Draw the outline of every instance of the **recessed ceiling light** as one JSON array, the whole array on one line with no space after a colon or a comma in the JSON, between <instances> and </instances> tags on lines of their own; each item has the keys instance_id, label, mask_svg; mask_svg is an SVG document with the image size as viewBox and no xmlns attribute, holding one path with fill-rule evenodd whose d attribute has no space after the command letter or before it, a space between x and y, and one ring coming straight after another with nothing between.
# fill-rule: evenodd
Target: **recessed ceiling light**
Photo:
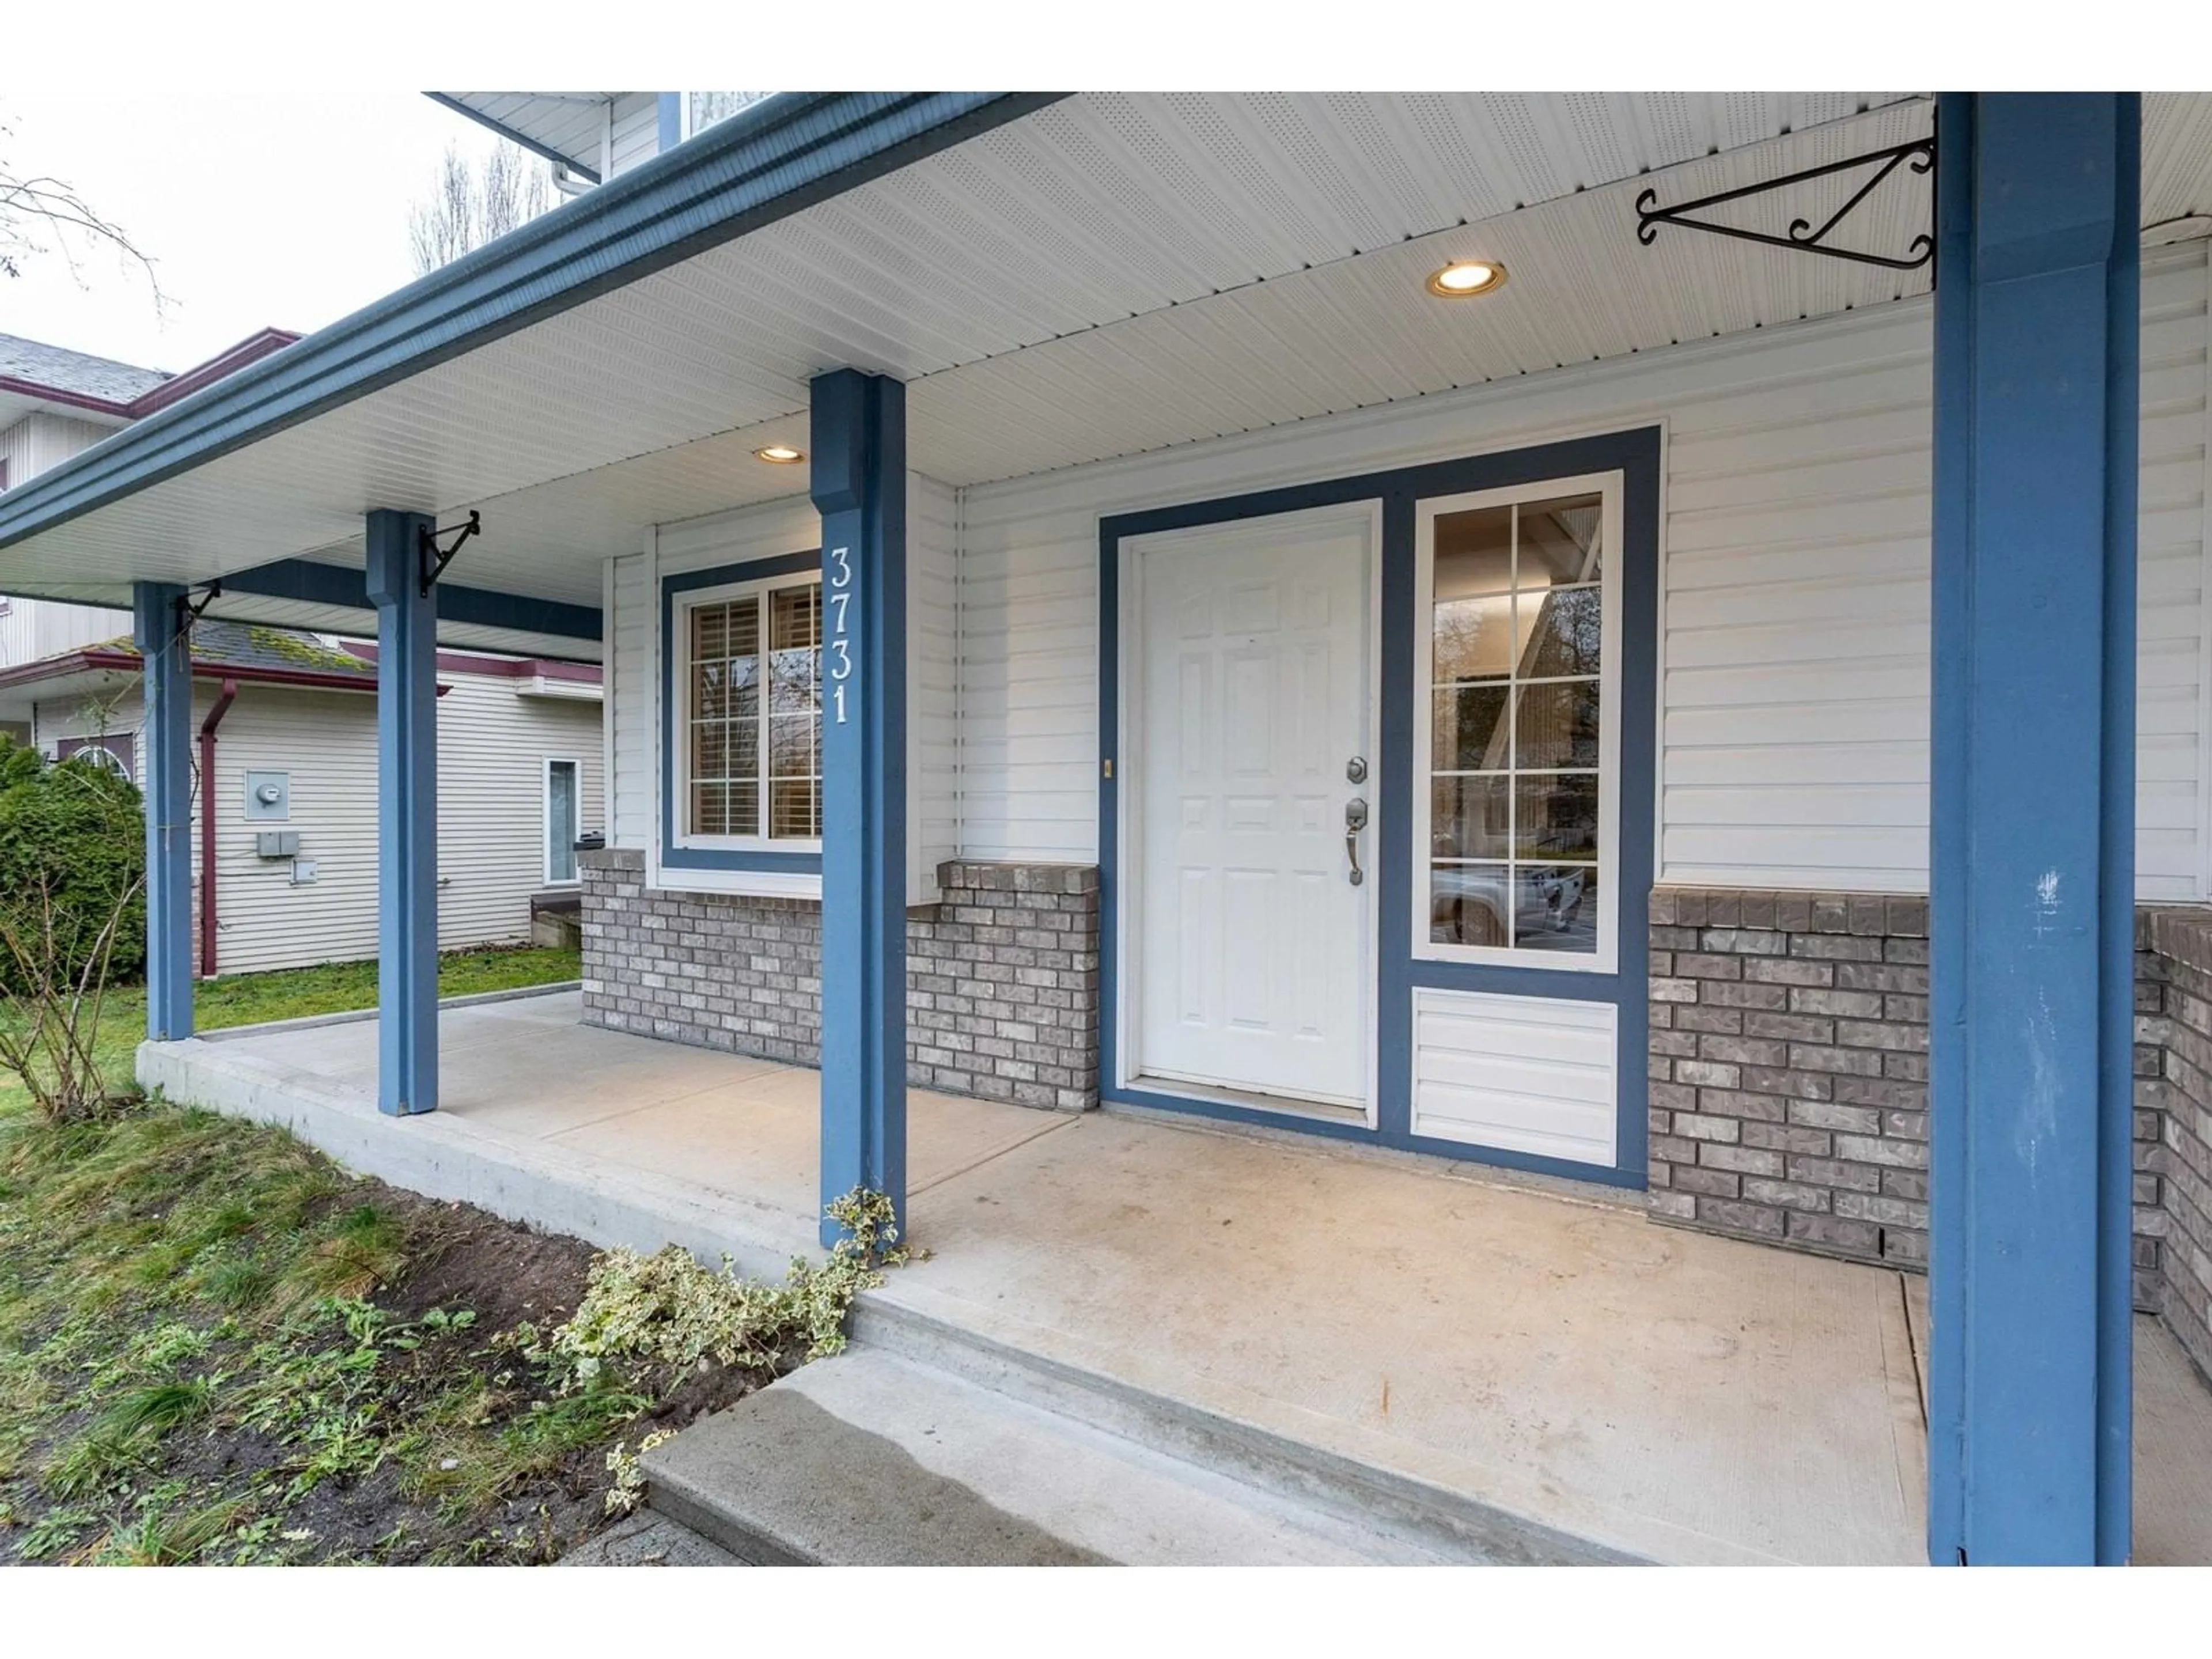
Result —
<instances>
[{"instance_id":1,"label":"recessed ceiling light","mask_svg":"<svg viewBox=\"0 0 2212 1659\"><path fill-rule=\"evenodd\" d=\"M778 444L763 447L753 452L757 459L773 465L792 465L801 461L805 458L803 452L789 446Z\"/></svg>"},{"instance_id":2,"label":"recessed ceiling light","mask_svg":"<svg viewBox=\"0 0 2212 1659\"><path fill-rule=\"evenodd\" d=\"M1468 297L1495 291L1505 283L1507 273L1504 266L1495 262L1480 260L1455 261L1431 275L1426 283L1427 291L1443 297Z\"/></svg>"}]
</instances>

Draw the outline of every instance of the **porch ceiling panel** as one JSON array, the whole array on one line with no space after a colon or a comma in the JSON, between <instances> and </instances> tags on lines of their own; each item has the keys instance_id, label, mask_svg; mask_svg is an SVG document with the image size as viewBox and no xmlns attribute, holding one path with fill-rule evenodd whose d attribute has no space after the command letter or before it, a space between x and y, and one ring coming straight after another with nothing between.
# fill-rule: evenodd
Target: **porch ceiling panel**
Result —
<instances>
[{"instance_id":1,"label":"porch ceiling panel","mask_svg":"<svg viewBox=\"0 0 2212 1659\"><path fill-rule=\"evenodd\" d=\"M567 159L571 164L596 176L610 101L622 94L602 91L568 92L459 91L431 94L439 100L460 106L493 127L520 137L544 151L551 151Z\"/></svg>"},{"instance_id":2,"label":"porch ceiling panel","mask_svg":"<svg viewBox=\"0 0 2212 1659\"><path fill-rule=\"evenodd\" d=\"M804 490L805 469L761 466L750 449L803 438L809 379L848 364L910 381L913 464L955 485L1017 477L1869 306L1925 292L1929 272L1884 270L1667 226L1650 247L1636 240L1635 198L1646 187L1671 204L1923 136L1932 106L1908 94L1083 94L1022 114L916 161L42 531L0 554L0 586L72 589L115 603L133 575L195 580L291 556L357 564L362 513L382 505L453 516L481 506L488 532L465 554L470 585L588 605L599 599L601 559L635 547L647 527ZM2212 96L2174 94L2146 100L2144 220L2204 210L2212 185ZM1900 171L1841 228L1848 245L1899 255L1929 226L1929 179ZM1863 175L1853 173L1720 210L1735 222L1774 230L1838 207ZM1438 301L1421 279L1451 258L1501 258L1512 275L1497 295Z\"/></svg>"},{"instance_id":3,"label":"porch ceiling panel","mask_svg":"<svg viewBox=\"0 0 2212 1659\"><path fill-rule=\"evenodd\" d=\"M2142 222L2147 227L2191 216L2212 216L2212 95L2198 93L2153 93L2144 94Z\"/></svg>"},{"instance_id":4,"label":"porch ceiling panel","mask_svg":"<svg viewBox=\"0 0 2212 1659\"><path fill-rule=\"evenodd\" d=\"M1928 291L1929 270L1893 270L1769 248L1685 228L1664 228L1649 248L1636 241L1634 199L1646 187L1676 203L1925 136L1930 106L1917 102L1886 107L1846 122L1641 177L1160 311L923 380L910 390L915 465L952 482L978 483L1144 451L1890 301ZM1900 254L1930 223L1932 179L1900 171L1845 224L1849 245ZM1851 173L1735 210L1733 219L1778 232L1793 216L1825 217L1864 176ZM1424 289L1426 275L1451 258L1500 259L1511 276L1496 296L1440 301Z\"/></svg>"},{"instance_id":5,"label":"porch ceiling panel","mask_svg":"<svg viewBox=\"0 0 2212 1659\"><path fill-rule=\"evenodd\" d=\"M357 541L362 514L380 505L450 515L485 505L491 532L471 553L477 585L584 604L597 599L600 558L635 545L644 526L789 493L805 478L752 463L745 452L803 414L812 374L846 364L921 382L917 403L974 422L974 434L916 434L916 463L953 483L1061 465L1537 366L1781 315L1732 283L1733 301L1663 336L1590 331L1594 292L1565 334L1542 322L1546 291L1518 273L1490 328L1526 311L1525 338L1437 374L1429 336L1484 332L1437 316L1365 317L1362 256L1431 238L1407 259L1432 258L1459 224L1741 142L1905 94L1087 94L1054 104L58 525L0 556L0 577L29 589L64 580L117 597L133 576L191 580ZM1223 365L1200 389L1174 355L1202 349ZM1339 273L1278 306L1276 283ZM1662 248L1644 264L1638 281L1681 255ZM975 376L974 396L945 399L961 375ZM1832 145L1821 127L1788 142Z\"/></svg>"}]
</instances>

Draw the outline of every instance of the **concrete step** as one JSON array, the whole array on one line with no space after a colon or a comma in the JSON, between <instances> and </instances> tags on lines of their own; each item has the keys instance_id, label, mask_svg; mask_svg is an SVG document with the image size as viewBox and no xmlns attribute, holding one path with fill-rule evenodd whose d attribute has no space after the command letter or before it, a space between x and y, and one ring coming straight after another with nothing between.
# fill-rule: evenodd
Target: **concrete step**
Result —
<instances>
[{"instance_id":1,"label":"concrete step","mask_svg":"<svg viewBox=\"0 0 2212 1659\"><path fill-rule=\"evenodd\" d=\"M1449 1559L1388 1525L1338 1515L1229 1478L885 1351L859 1348L809 1365L647 1453L643 1462L653 1507L745 1561L763 1565L1308 1565L1416 1563Z\"/></svg>"},{"instance_id":2,"label":"concrete step","mask_svg":"<svg viewBox=\"0 0 2212 1659\"><path fill-rule=\"evenodd\" d=\"M1137 1356L1105 1357L1089 1346L1006 1320L996 1329L968 1308L951 1317L920 1304L917 1297L875 1292L855 1304L854 1350L896 1357L1030 1410L1222 1480L1244 1493L1288 1506L1314 1523L1354 1527L1369 1538L1387 1539L1394 1558L1504 1565L1623 1565L1653 1559L1605 1540L1601 1517L1591 1516L1589 1534L1538 1520L1499 1492L1528 1493L1504 1474L1443 1459L1405 1463L1401 1449L1347 1433L1322 1414L1276 1413L1263 1421L1257 1404L1174 1368L1148 1364Z\"/></svg>"}]
</instances>

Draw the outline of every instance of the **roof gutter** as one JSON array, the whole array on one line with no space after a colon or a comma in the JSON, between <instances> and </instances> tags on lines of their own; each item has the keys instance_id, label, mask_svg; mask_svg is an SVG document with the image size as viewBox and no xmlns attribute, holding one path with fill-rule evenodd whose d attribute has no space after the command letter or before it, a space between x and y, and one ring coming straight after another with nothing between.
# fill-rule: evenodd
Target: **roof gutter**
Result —
<instances>
[{"instance_id":1,"label":"roof gutter","mask_svg":"<svg viewBox=\"0 0 2212 1659\"><path fill-rule=\"evenodd\" d=\"M126 428L0 497L0 548L4 548L449 360L1059 100L1065 94L946 93L780 93L362 310Z\"/></svg>"}]
</instances>

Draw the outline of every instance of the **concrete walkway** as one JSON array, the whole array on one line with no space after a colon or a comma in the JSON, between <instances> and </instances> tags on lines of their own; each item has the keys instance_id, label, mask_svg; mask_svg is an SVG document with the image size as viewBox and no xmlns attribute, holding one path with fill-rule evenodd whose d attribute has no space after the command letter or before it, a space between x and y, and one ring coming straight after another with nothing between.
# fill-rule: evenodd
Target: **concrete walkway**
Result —
<instances>
[{"instance_id":1,"label":"concrete walkway","mask_svg":"<svg viewBox=\"0 0 2212 1659\"><path fill-rule=\"evenodd\" d=\"M1188 1420L1422 1493L1460 1495L1613 1553L1674 1562L1917 1563L1923 1559L1924 1425L1908 1280L1894 1273L1662 1228L1617 1200L1525 1190L1468 1165L1364 1156L1317 1143L1105 1114L1066 1116L916 1091L910 1098L911 1222L919 1259L862 1304L859 1342L929 1359L1036 1401L1157 1444ZM398 1122L374 1113L374 1020L144 1048L141 1078L180 1098L288 1122L356 1169L603 1243L679 1243L761 1273L813 1246L817 1093L813 1073L584 1028L570 993L447 1011L443 1022L444 1112ZM2144 1368L2146 1474L2138 1553L2146 1559L2212 1561L2212 1507L2191 1500L2212 1466L2212 1396L2158 1362Z\"/></svg>"}]
</instances>

